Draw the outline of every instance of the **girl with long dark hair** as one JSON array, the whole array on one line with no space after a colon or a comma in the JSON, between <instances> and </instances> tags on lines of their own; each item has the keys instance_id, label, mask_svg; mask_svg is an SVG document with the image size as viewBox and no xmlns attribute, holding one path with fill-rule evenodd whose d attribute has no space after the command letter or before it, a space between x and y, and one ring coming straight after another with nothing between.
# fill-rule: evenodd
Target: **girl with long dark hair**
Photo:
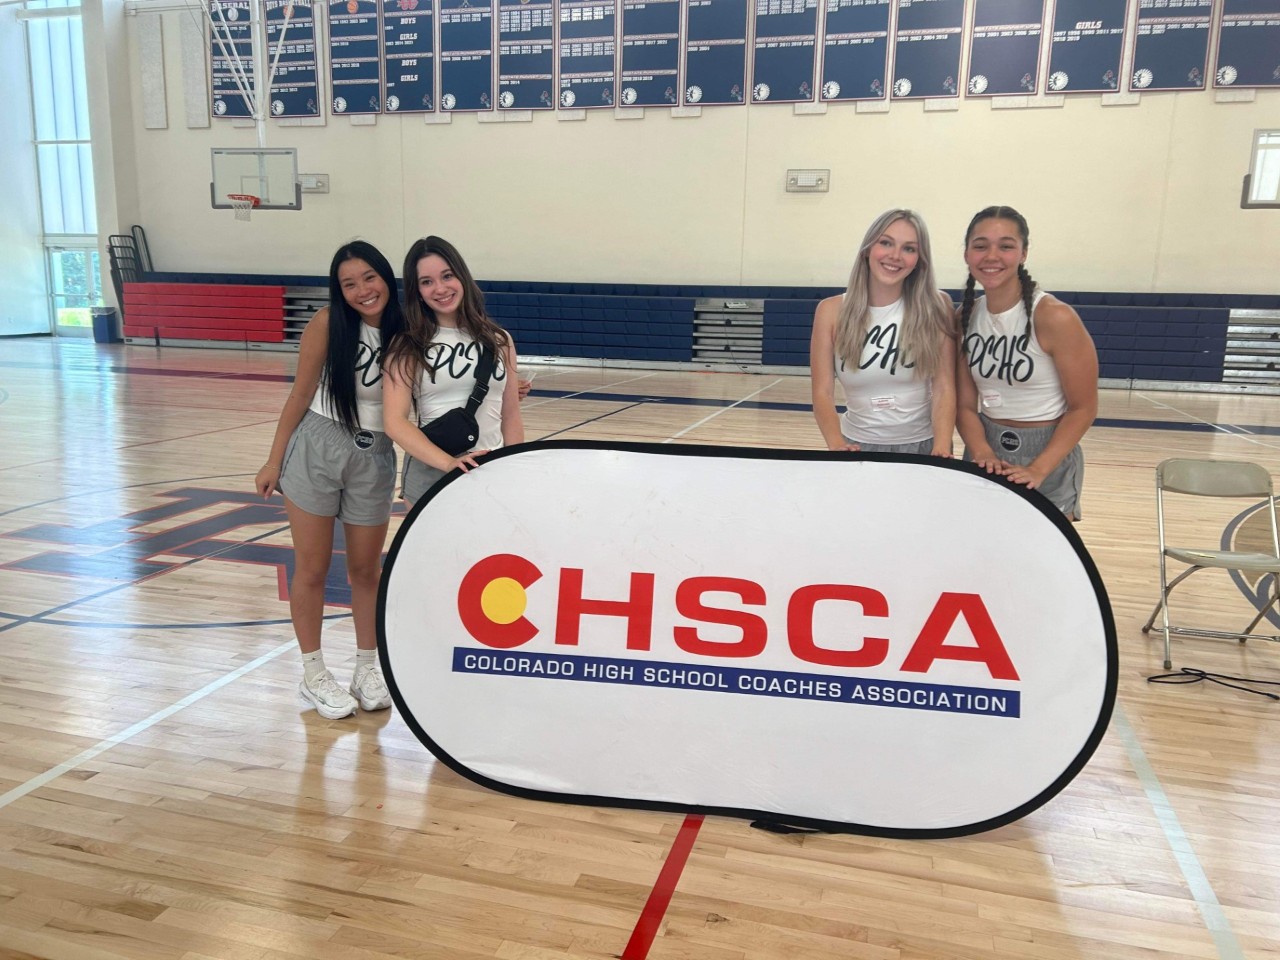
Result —
<instances>
[{"instance_id":1,"label":"girl with long dark hair","mask_svg":"<svg viewBox=\"0 0 1280 960\"><path fill-rule=\"evenodd\" d=\"M392 702L376 660L376 604L382 550L388 526L395 485L395 452L382 426L382 343L393 338L403 325L394 272L385 257L371 244L357 240L340 247L329 269L329 305L320 309L303 330L294 384L281 413L268 459L256 476L255 487L266 499L278 488L285 498L295 556L290 588L290 614L302 656L304 675L298 689L301 697L327 719L343 718L357 711L386 709ZM333 552L335 518L342 522L357 650L356 665L349 687L344 691L324 664L321 647L325 583Z\"/></svg>"}]
</instances>

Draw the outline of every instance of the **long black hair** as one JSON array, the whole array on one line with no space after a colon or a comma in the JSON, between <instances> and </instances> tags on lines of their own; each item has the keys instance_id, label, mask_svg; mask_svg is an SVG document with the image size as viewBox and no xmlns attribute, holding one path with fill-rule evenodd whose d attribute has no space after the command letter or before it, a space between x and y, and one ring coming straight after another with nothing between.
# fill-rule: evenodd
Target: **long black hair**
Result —
<instances>
[{"instance_id":1,"label":"long black hair","mask_svg":"<svg viewBox=\"0 0 1280 960\"><path fill-rule=\"evenodd\" d=\"M353 433L360 428L356 403L356 387L357 365L363 365L359 356L361 317L346 301L338 276L340 266L350 260L364 260L378 275L388 287L388 301L381 320L381 344L388 344L404 329L404 322L394 271L383 254L371 244L362 240L354 240L340 247L334 255L329 272L329 318L328 345L322 381L331 409L346 429ZM377 354L367 360L375 370L380 368L384 351L380 348Z\"/></svg>"},{"instance_id":2,"label":"long black hair","mask_svg":"<svg viewBox=\"0 0 1280 960\"><path fill-rule=\"evenodd\" d=\"M966 230L964 243L966 249L973 232L979 223L988 219L996 219L1007 220L1015 224L1021 237L1024 251L1029 249L1029 229L1026 219L1013 207L992 205L978 212L971 220ZM1020 282L1022 299L1028 320L1028 327L1032 325L1033 303L1036 284L1023 264L1019 263L1017 273ZM962 303L960 327L962 334L966 332L975 299L975 279L971 271L965 285Z\"/></svg>"},{"instance_id":3,"label":"long black hair","mask_svg":"<svg viewBox=\"0 0 1280 960\"><path fill-rule=\"evenodd\" d=\"M433 254L441 257L463 287L463 299L457 314L458 328L481 344L489 347L498 358L511 340L506 331L489 317L485 309L484 296L461 255L451 243L437 236L427 236L414 242L406 254L403 269L405 296L404 317L401 336L390 338L384 334L384 368L392 369L410 383L424 367L434 383L434 370L425 364L427 352L440 327L433 310L423 301L418 284L418 263L424 258Z\"/></svg>"}]
</instances>

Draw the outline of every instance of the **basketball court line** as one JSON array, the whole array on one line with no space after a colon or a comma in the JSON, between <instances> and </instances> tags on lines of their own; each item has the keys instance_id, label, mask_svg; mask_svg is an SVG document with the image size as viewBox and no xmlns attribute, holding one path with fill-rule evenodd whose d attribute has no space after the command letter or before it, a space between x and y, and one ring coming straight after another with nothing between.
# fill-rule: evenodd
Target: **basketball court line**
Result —
<instances>
[{"instance_id":1,"label":"basketball court line","mask_svg":"<svg viewBox=\"0 0 1280 960\"><path fill-rule=\"evenodd\" d=\"M0 796L1 809L92 759L114 746L129 740L188 706L206 697L286 652L297 648L297 641L291 640L276 647L276 648L136 723L103 740L73 757L13 788Z\"/></svg>"},{"instance_id":2,"label":"basketball court line","mask_svg":"<svg viewBox=\"0 0 1280 960\"><path fill-rule=\"evenodd\" d=\"M619 956L619 960L644 960L647 956L670 902L704 820L704 815L690 814L685 817L625 948Z\"/></svg>"},{"instance_id":3,"label":"basketball court line","mask_svg":"<svg viewBox=\"0 0 1280 960\"><path fill-rule=\"evenodd\" d=\"M1191 422L1203 425L1205 429L1215 430L1257 444L1269 447L1274 445L1263 443L1252 435L1258 434L1274 434L1278 432L1273 428L1254 426L1245 426L1234 424L1217 424L1194 415L1172 404L1157 399L1146 393L1139 392L1136 396L1160 409L1169 411Z\"/></svg>"},{"instance_id":4,"label":"basketball court line","mask_svg":"<svg viewBox=\"0 0 1280 960\"><path fill-rule=\"evenodd\" d=\"M1116 724L1131 763L1162 828L1222 960L1240 960L1245 955L1168 798L1125 715L1117 707ZM689 816L680 829L629 942L622 960L642 960L648 953L697 836L702 818L691 828ZM117 744L137 735L177 711L239 678L244 674L295 647L292 640L106 740L1 796L0 809ZM1215 424L1195 418L1173 406L1152 401L1196 422L1194 427L1186 424L1160 424L1166 429L1193 429L1197 432L1215 431L1257 442L1245 428ZM672 442L731 408L757 406L748 401L786 378L781 378L738 401L711 401L728 405L663 442ZM86 597L60 608L52 608L40 617L91 598ZM1114 421L1116 427L1143 423L1139 421ZM29 505L2 512L1 516L37 505ZM54 502L88 494L76 494L47 502ZM643 940L642 924L646 924L648 940ZM791 407L807 409L807 405L792 403ZM157 482L131 486L157 486ZM1098 426L1110 424L1099 420ZM1267 432L1280 432L1277 427Z\"/></svg>"},{"instance_id":5,"label":"basketball court line","mask_svg":"<svg viewBox=\"0 0 1280 960\"><path fill-rule=\"evenodd\" d=\"M526 402L523 409L530 409L563 399L577 399L584 395L587 391L570 392L555 396L550 395L553 391L531 391L531 396L537 395L543 398L540 402L531 404ZM652 371L647 373L602 385L592 390L604 390L656 376L660 371ZM540 373L542 368L530 365ZM563 367L556 371L563 373Z\"/></svg>"},{"instance_id":6,"label":"basketball court line","mask_svg":"<svg viewBox=\"0 0 1280 960\"><path fill-rule=\"evenodd\" d=\"M1112 722L1124 746L1126 753L1153 810L1205 924L1212 937L1221 960L1244 960L1244 952L1225 914L1191 842L1182 827L1171 802L1164 790L1121 706L1117 702Z\"/></svg>"},{"instance_id":7,"label":"basketball court line","mask_svg":"<svg viewBox=\"0 0 1280 960\"><path fill-rule=\"evenodd\" d=\"M619 414L631 409L644 405L646 401L642 400L576 423L538 438L540 440L547 440L572 431L584 426Z\"/></svg>"},{"instance_id":8,"label":"basketball court line","mask_svg":"<svg viewBox=\"0 0 1280 960\"><path fill-rule=\"evenodd\" d=\"M251 476L248 472L197 477L179 478L122 485L117 485L69 494L63 496L14 507L0 511L0 518L23 511L85 497L117 494L122 491L154 486L181 485L211 480L228 480Z\"/></svg>"},{"instance_id":9,"label":"basketball court line","mask_svg":"<svg viewBox=\"0 0 1280 960\"><path fill-rule=\"evenodd\" d=\"M537 403L526 403L525 409L533 409L556 400L571 399L624 403L647 402L677 405L737 407L770 411L812 412L811 404L791 401L758 401L676 396L661 396L604 392L613 387L659 375L669 371L653 371L580 391L533 390L529 396L539 398ZM1186 417L1185 421L1143 420L1099 417L1094 422L1093 427L1192 432L1219 432L1257 443L1260 436L1280 436L1280 425L1215 423L1188 413L1173 405L1163 403L1142 392L1131 391L1154 405ZM84 368L93 372L165 376L202 377L211 379L291 383L292 375L282 375L114 366L104 368ZM64 369L58 365L0 360L0 367L10 366L49 369ZM784 381L788 377L779 377L771 385ZM232 430L260 424L242 424ZM568 368L558 367L557 372L568 372ZM146 441L144 445L166 441ZM591 370L589 366L573 370ZM794 377L804 377L798 370Z\"/></svg>"},{"instance_id":10,"label":"basketball court line","mask_svg":"<svg viewBox=\"0 0 1280 960\"><path fill-rule=\"evenodd\" d=\"M749 394L740 400L733 402L680 431L666 439L661 443L672 443L709 422L722 414L748 403L755 397L779 383L784 382L785 378L780 377L763 387Z\"/></svg>"}]
</instances>

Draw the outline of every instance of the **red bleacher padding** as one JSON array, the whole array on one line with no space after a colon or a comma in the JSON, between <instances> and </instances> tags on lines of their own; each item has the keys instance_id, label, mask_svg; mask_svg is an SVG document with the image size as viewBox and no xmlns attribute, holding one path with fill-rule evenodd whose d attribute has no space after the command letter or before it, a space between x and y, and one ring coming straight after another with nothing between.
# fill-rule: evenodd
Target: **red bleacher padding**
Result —
<instances>
[{"instance_id":1,"label":"red bleacher padding","mask_svg":"<svg viewBox=\"0 0 1280 960\"><path fill-rule=\"evenodd\" d=\"M221 330L271 333L283 331L281 321L252 319L169 316L133 317L138 324L195 331L204 330Z\"/></svg>"},{"instance_id":2,"label":"red bleacher padding","mask_svg":"<svg viewBox=\"0 0 1280 960\"><path fill-rule=\"evenodd\" d=\"M201 310L222 310L240 313L246 310L271 310L283 316L283 297L244 297L230 298L211 296L166 296L142 294L133 294L126 292L125 305L144 312L163 311L173 312L173 308L181 308L182 312Z\"/></svg>"},{"instance_id":3,"label":"red bleacher padding","mask_svg":"<svg viewBox=\"0 0 1280 960\"><path fill-rule=\"evenodd\" d=\"M283 342L283 331L269 332L252 332L239 330L191 328L187 327L170 327L160 326L156 328L160 338L165 339L214 340L245 342L245 341L274 343Z\"/></svg>"},{"instance_id":4,"label":"red bleacher padding","mask_svg":"<svg viewBox=\"0 0 1280 960\"><path fill-rule=\"evenodd\" d=\"M249 297L274 296L283 297L285 290L284 286L181 283L165 283L131 282L125 285L127 295L130 291L142 294L150 294L192 296Z\"/></svg>"},{"instance_id":5,"label":"red bleacher padding","mask_svg":"<svg viewBox=\"0 0 1280 960\"><path fill-rule=\"evenodd\" d=\"M283 320L283 307L278 304L273 307L261 308L233 308L198 306L169 306L145 304L140 305L128 304L129 316L141 319L154 317L179 316L194 318L206 318L233 317L241 319L266 320Z\"/></svg>"},{"instance_id":6,"label":"red bleacher padding","mask_svg":"<svg viewBox=\"0 0 1280 960\"><path fill-rule=\"evenodd\" d=\"M277 343L284 341L284 286L274 286L179 283L126 283L124 300L125 336L152 336L157 333L161 338L265 342Z\"/></svg>"}]
</instances>

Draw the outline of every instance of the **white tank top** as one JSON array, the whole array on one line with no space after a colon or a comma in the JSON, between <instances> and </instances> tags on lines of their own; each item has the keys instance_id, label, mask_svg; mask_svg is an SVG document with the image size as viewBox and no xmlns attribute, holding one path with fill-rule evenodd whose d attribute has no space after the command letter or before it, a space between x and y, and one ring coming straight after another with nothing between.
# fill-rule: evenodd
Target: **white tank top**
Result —
<instances>
[{"instance_id":1,"label":"white tank top","mask_svg":"<svg viewBox=\"0 0 1280 960\"><path fill-rule=\"evenodd\" d=\"M984 296L975 302L962 345L979 397L981 411L993 419L1019 421L1044 421L1057 419L1066 412L1067 403L1055 365L1040 346L1022 300L1009 310L996 314L990 313ZM1032 313L1046 294L1038 289L1033 298Z\"/></svg>"},{"instance_id":2,"label":"white tank top","mask_svg":"<svg viewBox=\"0 0 1280 960\"><path fill-rule=\"evenodd\" d=\"M848 369L842 357L835 357L836 373L846 396L846 408L841 420L841 432L847 439L862 443L889 444L913 443L929 439L933 436L930 381L916 378L913 363L901 354L901 330L904 313L904 303L900 300L887 306L869 308L867 332L857 369Z\"/></svg>"},{"instance_id":3,"label":"white tank top","mask_svg":"<svg viewBox=\"0 0 1280 960\"><path fill-rule=\"evenodd\" d=\"M381 369L382 348L380 330L361 322L355 362L356 411L359 428L376 432L383 432ZM340 419L332 408L326 382L322 374L320 384L308 409L336 422Z\"/></svg>"},{"instance_id":4,"label":"white tank top","mask_svg":"<svg viewBox=\"0 0 1280 960\"><path fill-rule=\"evenodd\" d=\"M425 424L456 407L465 407L475 386L476 370L482 351L480 344L457 329L440 327L425 355L425 366L434 372L434 384L425 369L420 373L415 394L418 424ZM501 355L496 358L488 391L476 415L480 433L475 449L497 450L504 445L501 429L503 392L506 376L505 367Z\"/></svg>"}]
</instances>

